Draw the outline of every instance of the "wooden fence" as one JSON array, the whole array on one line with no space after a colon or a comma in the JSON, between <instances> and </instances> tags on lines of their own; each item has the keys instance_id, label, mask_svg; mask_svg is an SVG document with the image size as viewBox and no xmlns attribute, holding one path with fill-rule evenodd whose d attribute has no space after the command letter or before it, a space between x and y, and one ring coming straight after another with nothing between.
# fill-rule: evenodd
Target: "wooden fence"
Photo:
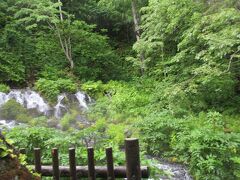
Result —
<instances>
[{"instance_id":1,"label":"wooden fence","mask_svg":"<svg viewBox=\"0 0 240 180\"><path fill-rule=\"evenodd\" d=\"M113 157L112 148L106 148L106 162L107 166L95 166L94 153L94 149L90 147L87 149L88 159L88 166L77 166L76 164L75 151L74 147L69 149L69 166L59 166L59 156L57 148L53 148L51 153L52 155L52 166L43 166L41 163L41 149L37 148L34 149L34 153L35 171L43 176L51 176L54 180L58 180L62 177L70 177L71 180L76 180L82 178L87 178L90 180L94 180L97 178L103 178L109 180L115 180L115 178L127 178L127 180L139 180L143 178L148 178L150 173L148 167L144 166L140 167L139 143L138 139L125 139L125 144L126 166L122 166L114 167L114 159ZM20 149L20 152L24 154L26 149Z\"/></svg>"}]
</instances>

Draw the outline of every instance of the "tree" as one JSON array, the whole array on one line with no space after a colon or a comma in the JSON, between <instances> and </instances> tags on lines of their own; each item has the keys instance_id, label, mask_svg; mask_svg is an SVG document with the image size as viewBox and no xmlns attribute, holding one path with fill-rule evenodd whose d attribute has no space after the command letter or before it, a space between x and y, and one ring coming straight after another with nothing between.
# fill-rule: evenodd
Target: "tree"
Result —
<instances>
[{"instance_id":1,"label":"tree","mask_svg":"<svg viewBox=\"0 0 240 180\"><path fill-rule=\"evenodd\" d=\"M55 26L55 30L56 28L57 32L61 46L63 50L66 57L70 64L70 68L73 69L74 67L74 63L72 57L71 37L69 35L65 35L68 37L62 37L61 33L60 32L60 31L56 25ZM61 23L65 23L64 22L63 12L61 7L62 5L61 0L58 0L59 6L60 19Z\"/></svg>"},{"instance_id":2,"label":"tree","mask_svg":"<svg viewBox=\"0 0 240 180\"><path fill-rule=\"evenodd\" d=\"M141 34L140 23L140 17L138 11L137 4L136 0L131 0L132 12L134 23L135 33L137 41L140 41ZM143 76L145 69L145 62L144 62L145 60L143 52L141 52L140 51L139 58L141 62L140 69L141 69L141 73Z\"/></svg>"},{"instance_id":3,"label":"tree","mask_svg":"<svg viewBox=\"0 0 240 180\"><path fill-rule=\"evenodd\" d=\"M140 12L140 8L148 4L146 0L137 1L135 0L113 0L115 1L100 0L99 3L99 5L105 6L109 8L109 9L113 9L118 12L124 17L130 21L132 25L133 33L134 31L135 38L137 42L140 41L141 37L141 28L140 24L141 24ZM138 58L140 61L141 62L136 64L139 64L141 73L143 76L145 69L145 61L144 54L141 52L138 57ZM124 6L124 8L126 9L122 10Z\"/></svg>"},{"instance_id":4,"label":"tree","mask_svg":"<svg viewBox=\"0 0 240 180\"><path fill-rule=\"evenodd\" d=\"M35 0L31 1L27 0L21 0L16 3L16 8L21 7L19 11L15 13L15 17L17 20L16 24L17 23L20 25L25 24L26 26L26 30L28 31L32 31L32 32L36 31L36 28L52 32L58 36L59 42L67 60L69 63L71 69L75 68L74 67L74 62L72 58L72 49L70 33L73 20L72 16L66 12L62 10L62 4L60 0L56 3L51 2L50 0L46 1L42 0ZM63 18L65 17L66 19Z\"/></svg>"},{"instance_id":5,"label":"tree","mask_svg":"<svg viewBox=\"0 0 240 180\"><path fill-rule=\"evenodd\" d=\"M219 107L219 104L229 101L230 97L236 96L239 92L240 63L239 59L240 51L240 45L239 41L240 27L239 23L240 18L239 11L234 5L224 7L214 4L210 5L193 0L183 0L179 1L175 0L151 0L148 7L143 8L142 23L142 31L141 40L135 43L134 48L140 57L143 51L147 62L148 73L159 80L170 82L168 89L167 98L173 97L175 99L181 95L191 102L194 96L197 107L190 107L196 109L211 106Z\"/></svg>"},{"instance_id":6,"label":"tree","mask_svg":"<svg viewBox=\"0 0 240 180\"><path fill-rule=\"evenodd\" d=\"M24 68L23 62L14 49L15 45L19 42L17 42L13 40L16 36L16 32L11 25L7 24L12 20L12 14L7 10L10 3L6 1L1 1L0 4L0 56L0 82L11 82L9 81L15 82L19 82L23 80L24 78L25 66Z\"/></svg>"}]
</instances>

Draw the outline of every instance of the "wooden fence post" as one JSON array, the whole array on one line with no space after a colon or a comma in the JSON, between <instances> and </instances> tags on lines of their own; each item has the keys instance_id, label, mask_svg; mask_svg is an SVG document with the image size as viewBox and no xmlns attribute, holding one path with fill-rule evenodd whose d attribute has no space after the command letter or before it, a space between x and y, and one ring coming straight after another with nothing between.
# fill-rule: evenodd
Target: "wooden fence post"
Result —
<instances>
[{"instance_id":1,"label":"wooden fence post","mask_svg":"<svg viewBox=\"0 0 240 180\"><path fill-rule=\"evenodd\" d=\"M132 138L130 138L125 140L125 145L126 163L126 170L127 180L141 180L141 171L140 162L139 147L139 143L138 139Z\"/></svg>"},{"instance_id":2,"label":"wooden fence post","mask_svg":"<svg viewBox=\"0 0 240 180\"><path fill-rule=\"evenodd\" d=\"M94 149L90 147L87 149L88 155L88 179L91 180L96 180L95 166L94 159Z\"/></svg>"},{"instance_id":3,"label":"wooden fence post","mask_svg":"<svg viewBox=\"0 0 240 180\"><path fill-rule=\"evenodd\" d=\"M24 148L20 148L19 150L20 154L26 154L26 149Z\"/></svg>"},{"instance_id":4,"label":"wooden fence post","mask_svg":"<svg viewBox=\"0 0 240 180\"><path fill-rule=\"evenodd\" d=\"M74 148L70 148L69 151L69 158L70 172L70 179L73 180L77 180L76 167L76 161L75 154L75 150Z\"/></svg>"},{"instance_id":5,"label":"wooden fence post","mask_svg":"<svg viewBox=\"0 0 240 180\"><path fill-rule=\"evenodd\" d=\"M40 148L34 148L34 157L35 167L35 171L40 174L41 172L41 152Z\"/></svg>"},{"instance_id":6,"label":"wooden fence post","mask_svg":"<svg viewBox=\"0 0 240 180\"><path fill-rule=\"evenodd\" d=\"M107 166L107 172L108 180L115 180L114 168L113 157L112 148L107 148L106 150Z\"/></svg>"},{"instance_id":7,"label":"wooden fence post","mask_svg":"<svg viewBox=\"0 0 240 180\"><path fill-rule=\"evenodd\" d=\"M89 180L96 180L96 178L103 178L109 180L115 180L115 178L127 178L127 180L139 180L142 178L148 178L150 173L148 167L144 166L141 167L140 164L139 143L138 139L125 139L126 166L120 166L114 167L114 162L112 148L106 148L106 156L107 166L95 166L94 153L94 148L87 148L88 160L88 167L84 166L76 166L76 157L75 153L76 153L74 148L69 149L69 166L59 166L59 154L57 148L53 148L51 152L52 156L52 165L41 165L41 148L34 148L34 154L35 160L34 158L35 171L41 174L41 176L48 177L53 177L53 180L60 180L60 177L69 177L73 180L80 178L87 178L87 176ZM23 153L25 153L25 149L19 150Z\"/></svg>"},{"instance_id":8,"label":"wooden fence post","mask_svg":"<svg viewBox=\"0 0 240 180\"><path fill-rule=\"evenodd\" d=\"M58 150L57 148L53 148L52 151L52 155L53 169L53 179L56 180L60 180L60 177L59 164Z\"/></svg>"}]
</instances>

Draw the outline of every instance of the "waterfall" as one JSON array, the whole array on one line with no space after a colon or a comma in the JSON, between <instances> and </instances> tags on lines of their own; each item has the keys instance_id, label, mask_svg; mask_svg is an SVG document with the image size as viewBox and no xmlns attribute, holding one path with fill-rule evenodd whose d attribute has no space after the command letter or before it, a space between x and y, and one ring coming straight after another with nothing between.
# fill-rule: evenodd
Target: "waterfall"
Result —
<instances>
[{"instance_id":1,"label":"waterfall","mask_svg":"<svg viewBox=\"0 0 240 180\"><path fill-rule=\"evenodd\" d=\"M78 91L75 95L79 103L80 107L87 109L88 109L86 98L87 99L90 101L91 101L91 98L87 95L79 91L79 93Z\"/></svg>"},{"instance_id":2,"label":"waterfall","mask_svg":"<svg viewBox=\"0 0 240 180\"><path fill-rule=\"evenodd\" d=\"M8 96L4 93L0 92L0 107L5 103L7 98L5 97Z\"/></svg>"},{"instance_id":3,"label":"waterfall","mask_svg":"<svg viewBox=\"0 0 240 180\"><path fill-rule=\"evenodd\" d=\"M66 106L61 102L65 99L63 98L66 98L66 94L63 94L58 96L57 104L54 108L55 110L54 114L55 118L60 119L61 118L63 114L62 113L62 109L65 109L67 112L67 110Z\"/></svg>"},{"instance_id":4,"label":"waterfall","mask_svg":"<svg viewBox=\"0 0 240 180\"><path fill-rule=\"evenodd\" d=\"M50 108L48 104L46 104L41 96L37 93L33 91L26 91L24 94L24 101L25 99L27 109L36 109L40 112L44 113L46 116Z\"/></svg>"},{"instance_id":5,"label":"waterfall","mask_svg":"<svg viewBox=\"0 0 240 180\"><path fill-rule=\"evenodd\" d=\"M9 129L14 128L15 127L17 123L14 121L12 121L0 120L0 131L2 126L3 127Z\"/></svg>"},{"instance_id":6,"label":"waterfall","mask_svg":"<svg viewBox=\"0 0 240 180\"><path fill-rule=\"evenodd\" d=\"M22 105L24 105L24 101L25 103L24 99L24 95L22 91L18 90L12 90L6 97L6 102L11 99L15 99L16 101L17 102L21 104Z\"/></svg>"},{"instance_id":7,"label":"waterfall","mask_svg":"<svg viewBox=\"0 0 240 180\"><path fill-rule=\"evenodd\" d=\"M28 109L35 109L39 112L45 114L43 115L47 115L50 109L50 107L43 99L39 94L31 90L11 90L8 94L0 92L0 107L4 104L11 99L13 99L17 102L23 106Z\"/></svg>"},{"instance_id":8,"label":"waterfall","mask_svg":"<svg viewBox=\"0 0 240 180\"><path fill-rule=\"evenodd\" d=\"M5 103L11 99L13 99L17 102L23 106L28 109L36 109L38 112L43 114L47 116L53 116L57 119L60 119L65 113L69 111L69 106L70 108L71 103L78 103L80 108L83 110L87 110L88 108L88 103L92 102L91 101L91 98L86 94L80 91L73 95L74 94L69 94L65 93L58 95L57 101L56 105L51 107L38 93L29 89L22 90L18 90L14 89L16 90L12 90L8 93L9 94L0 92L0 107L5 104ZM66 100L70 100L66 105Z\"/></svg>"}]
</instances>

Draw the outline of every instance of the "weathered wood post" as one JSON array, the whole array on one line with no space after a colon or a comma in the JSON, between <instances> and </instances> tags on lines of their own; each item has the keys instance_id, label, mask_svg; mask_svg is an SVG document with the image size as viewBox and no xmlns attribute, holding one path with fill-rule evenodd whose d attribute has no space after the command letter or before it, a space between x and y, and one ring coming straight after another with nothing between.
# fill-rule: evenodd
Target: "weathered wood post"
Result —
<instances>
[{"instance_id":1,"label":"weathered wood post","mask_svg":"<svg viewBox=\"0 0 240 180\"><path fill-rule=\"evenodd\" d=\"M69 148L69 162L70 166L69 164L70 168L70 179L73 180L77 180L76 165L75 150L75 148Z\"/></svg>"},{"instance_id":2,"label":"weathered wood post","mask_svg":"<svg viewBox=\"0 0 240 180\"><path fill-rule=\"evenodd\" d=\"M26 154L26 149L24 148L20 148L19 150L20 154Z\"/></svg>"},{"instance_id":3,"label":"weathered wood post","mask_svg":"<svg viewBox=\"0 0 240 180\"><path fill-rule=\"evenodd\" d=\"M94 149L91 147L90 146L87 150L88 154L88 179L91 180L96 180L95 166L94 159Z\"/></svg>"},{"instance_id":4,"label":"weathered wood post","mask_svg":"<svg viewBox=\"0 0 240 180\"><path fill-rule=\"evenodd\" d=\"M41 172L41 152L40 148L34 148L34 157L35 167L35 171L40 174Z\"/></svg>"},{"instance_id":5,"label":"weathered wood post","mask_svg":"<svg viewBox=\"0 0 240 180\"><path fill-rule=\"evenodd\" d=\"M125 145L126 163L126 170L127 180L141 180L141 171L140 162L139 147L139 143L138 139L134 138L129 138L125 140Z\"/></svg>"},{"instance_id":6,"label":"weathered wood post","mask_svg":"<svg viewBox=\"0 0 240 180\"><path fill-rule=\"evenodd\" d=\"M115 180L114 168L113 155L112 148L107 148L106 150L107 166L107 172L108 180Z\"/></svg>"},{"instance_id":7,"label":"weathered wood post","mask_svg":"<svg viewBox=\"0 0 240 180\"><path fill-rule=\"evenodd\" d=\"M53 148L52 151L52 155L53 169L53 179L56 180L60 180L60 176L59 165L59 161L58 150L57 148Z\"/></svg>"}]
</instances>

